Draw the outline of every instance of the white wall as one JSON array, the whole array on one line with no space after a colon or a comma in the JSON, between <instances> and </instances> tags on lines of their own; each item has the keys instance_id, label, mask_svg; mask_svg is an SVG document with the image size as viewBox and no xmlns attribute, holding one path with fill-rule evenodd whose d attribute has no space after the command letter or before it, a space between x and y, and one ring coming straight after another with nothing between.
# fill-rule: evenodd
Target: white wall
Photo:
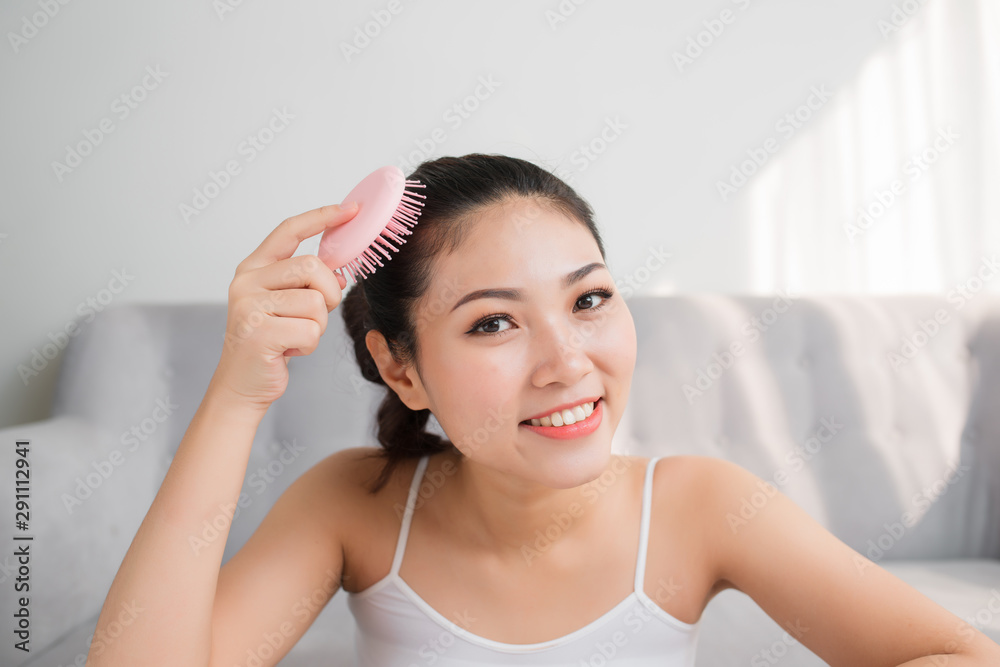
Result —
<instances>
[{"instance_id":1,"label":"white wall","mask_svg":"<svg viewBox=\"0 0 1000 667\"><path fill-rule=\"evenodd\" d=\"M835 92L855 80L866 61L931 11L932 0L896 33L883 35L878 26L895 11L889 0L732 0L670 2L468 1L331 3L243 1L225 14L218 10L239 0L161 2L10 0L0 5L0 75L3 81L0 240L0 339L0 426L45 418L59 359L25 382L17 370L111 285L120 270L131 276L114 302L224 301L235 267L283 218L329 203L338 203L357 179L384 164L473 152L504 153L533 160L564 175L596 209L614 274L623 280L646 261L652 245L672 254L671 261L641 286L644 292L708 290L737 293L761 289L747 227L732 200L722 201L715 185L819 85ZM204 210L186 222L179 209L231 159L242 169ZM673 56L725 9L732 20L693 63L679 69ZM268 126L275 109L284 110L293 118L252 161L240 144ZM102 121L112 131L69 173L58 173L52 163L65 162L67 148L96 135ZM342 51L375 12L392 19L368 45L348 60ZM581 161L580 147L596 141L610 121L623 127L594 162ZM115 101L146 82L150 89L132 110ZM448 110L467 101L477 108L458 124ZM957 161L976 159L973 140L950 156ZM979 228L983 219L947 219L947 225ZM446 140L419 154L439 127ZM951 0L974 13L979 2ZM806 125L820 122L828 109L820 108ZM315 252L316 236L298 252ZM490 93L480 83L484 79L498 82ZM147 75L150 69L163 72L161 82ZM569 16L552 24L560 8Z\"/></svg>"}]
</instances>

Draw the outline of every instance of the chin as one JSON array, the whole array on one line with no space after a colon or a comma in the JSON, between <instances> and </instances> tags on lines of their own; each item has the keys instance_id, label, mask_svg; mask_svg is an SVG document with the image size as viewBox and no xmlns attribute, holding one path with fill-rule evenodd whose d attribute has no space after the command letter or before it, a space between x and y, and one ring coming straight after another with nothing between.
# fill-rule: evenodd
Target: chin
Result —
<instances>
[{"instance_id":1,"label":"chin","mask_svg":"<svg viewBox=\"0 0 1000 667\"><path fill-rule=\"evenodd\" d=\"M552 488L561 489L568 489L575 488L599 479L608 469L612 454L610 442L595 442L585 447L573 447L568 441L557 442L557 446L565 446L565 451L557 454L550 459L548 481L541 482Z\"/></svg>"}]
</instances>

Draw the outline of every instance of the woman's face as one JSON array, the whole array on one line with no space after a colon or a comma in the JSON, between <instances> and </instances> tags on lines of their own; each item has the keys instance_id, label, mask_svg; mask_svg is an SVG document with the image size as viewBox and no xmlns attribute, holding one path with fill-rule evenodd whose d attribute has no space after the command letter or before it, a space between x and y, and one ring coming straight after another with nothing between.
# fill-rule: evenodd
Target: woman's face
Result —
<instances>
[{"instance_id":1,"label":"woman's face","mask_svg":"<svg viewBox=\"0 0 1000 667\"><path fill-rule=\"evenodd\" d=\"M478 217L458 251L438 258L428 291L416 309L416 333L420 346L418 391L452 442L471 461L554 488L572 488L596 478L607 466L612 439L627 402L636 356L636 336L632 317L601 257L597 242L583 224L532 200L516 200ZM573 439L554 439L527 428L520 422L566 404L576 404L600 396L602 417L594 431ZM504 292L467 300L469 293L489 289Z\"/></svg>"}]
</instances>

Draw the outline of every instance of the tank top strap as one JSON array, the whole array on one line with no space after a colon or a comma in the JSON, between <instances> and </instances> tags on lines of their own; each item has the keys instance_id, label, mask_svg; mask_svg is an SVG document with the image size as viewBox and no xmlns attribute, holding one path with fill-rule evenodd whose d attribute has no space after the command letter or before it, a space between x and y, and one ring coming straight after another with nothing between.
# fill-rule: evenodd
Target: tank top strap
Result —
<instances>
[{"instance_id":1,"label":"tank top strap","mask_svg":"<svg viewBox=\"0 0 1000 667\"><path fill-rule=\"evenodd\" d=\"M411 482L398 539L390 572L391 577L397 575L401 565L418 493L422 478L429 461L429 455L425 454L420 459L417 465Z\"/></svg>"},{"instance_id":2,"label":"tank top strap","mask_svg":"<svg viewBox=\"0 0 1000 667\"><path fill-rule=\"evenodd\" d=\"M651 457L647 464L643 489L643 495L641 512L639 545L634 582L635 590L638 594L643 592L646 561L647 555L653 481L653 475L656 463L662 456Z\"/></svg>"}]
</instances>

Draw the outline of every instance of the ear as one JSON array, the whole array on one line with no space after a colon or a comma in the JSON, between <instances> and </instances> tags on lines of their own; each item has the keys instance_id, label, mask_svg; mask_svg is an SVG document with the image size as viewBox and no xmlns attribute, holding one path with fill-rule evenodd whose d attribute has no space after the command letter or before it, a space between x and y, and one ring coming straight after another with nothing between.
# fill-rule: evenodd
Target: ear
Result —
<instances>
[{"instance_id":1,"label":"ear","mask_svg":"<svg viewBox=\"0 0 1000 667\"><path fill-rule=\"evenodd\" d=\"M369 330L366 335L366 347L377 365L380 375L389 387L396 392L404 404L412 410L418 410L429 408L429 403L420 378L413 366L402 366L393 359L384 336L376 330Z\"/></svg>"}]
</instances>

